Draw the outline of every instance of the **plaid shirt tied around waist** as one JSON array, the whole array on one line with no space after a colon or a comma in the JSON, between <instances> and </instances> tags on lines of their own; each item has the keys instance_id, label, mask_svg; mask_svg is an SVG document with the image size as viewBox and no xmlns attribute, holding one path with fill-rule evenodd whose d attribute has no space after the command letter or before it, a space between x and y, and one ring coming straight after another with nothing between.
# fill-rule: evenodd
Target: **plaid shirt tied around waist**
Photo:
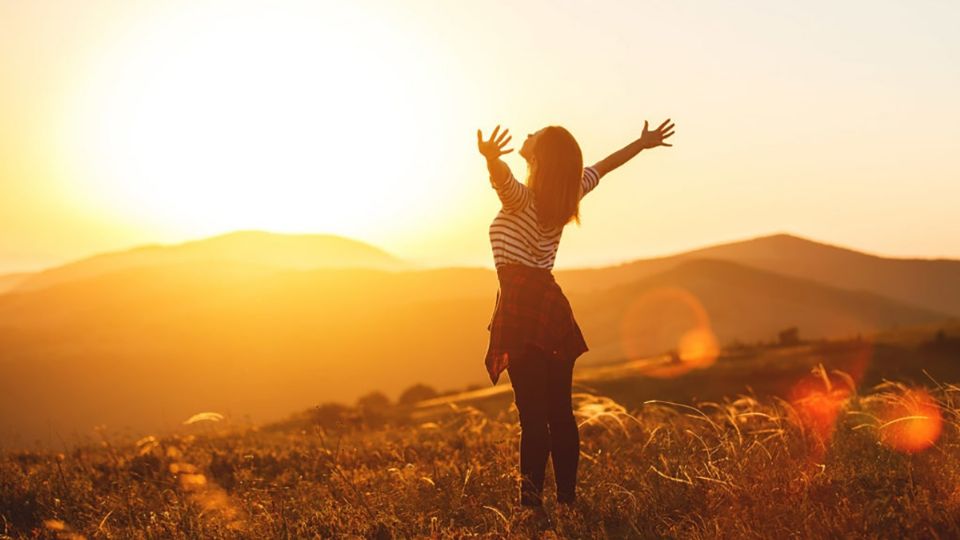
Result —
<instances>
[{"instance_id":1,"label":"plaid shirt tied around waist","mask_svg":"<svg viewBox=\"0 0 960 540\"><path fill-rule=\"evenodd\" d=\"M485 361L486 368L493 384L497 383L501 372L507 367L510 358L517 358L529 343L558 357L575 360L588 349L580 329L573 315L569 302L549 269L532 267L519 264L505 264L497 268L499 287L495 309L489 325L490 339Z\"/></svg>"}]
</instances>

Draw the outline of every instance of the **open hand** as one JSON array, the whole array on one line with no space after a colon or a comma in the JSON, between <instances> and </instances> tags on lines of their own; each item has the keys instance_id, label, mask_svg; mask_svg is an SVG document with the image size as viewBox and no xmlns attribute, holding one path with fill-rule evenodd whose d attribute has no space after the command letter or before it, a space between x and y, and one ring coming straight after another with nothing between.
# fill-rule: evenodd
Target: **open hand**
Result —
<instances>
[{"instance_id":1,"label":"open hand","mask_svg":"<svg viewBox=\"0 0 960 540\"><path fill-rule=\"evenodd\" d=\"M653 148L660 145L669 147L673 145L663 142L663 141L674 133L673 129L675 125L667 118L655 131L648 131L648 122L644 121L644 128L640 139L642 148Z\"/></svg>"},{"instance_id":2,"label":"open hand","mask_svg":"<svg viewBox=\"0 0 960 540\"><path fill-rule=\"evenodd\" d=\"M486 159L490 160L499 158L499 156L513 151L513 149L505 150L502 149L513 136L504 138L510 130L506 129L498 136L500 125L497 125L487 142L482 139L481 130L477 129L477 142L479 151Z\"/></svg>"}]
</instances>

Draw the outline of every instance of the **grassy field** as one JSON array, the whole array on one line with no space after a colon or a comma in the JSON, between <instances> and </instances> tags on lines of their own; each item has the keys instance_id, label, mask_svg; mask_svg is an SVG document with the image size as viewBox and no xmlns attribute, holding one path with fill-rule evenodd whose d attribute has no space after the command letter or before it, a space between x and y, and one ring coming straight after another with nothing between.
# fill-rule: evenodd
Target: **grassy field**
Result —
<instances>
[{"instance_id":1,"label":"grassy field","mask_svg":"<svg viewBox=\"0 0 960 540\"><path fill-rule=\"evenodd\" d=\"M519 426L510 391L488 392L486 397L450 396L416 406L322 406L282 422L253 429L232 427L214 415L199 418L178 433L126 441L104 438L100 444L67 448L60 452L8 452L0 458L0 538L407 538L411 537L674 538L870 537L885 538L960 538L960 388L935 379L869 382L892 352L875 344L861 383L828 363L843 364L863 346L849 343L756 350L726 359L698 373L658 382L612 368L581 376L573 398L581 432L578 504L574 513L557 514L553 498L553 478L548 466L545 521L516 506ZM775 368L794 383L786 391L732 392L735 377L752 369L751 381L780 379L765 376ZM933 370L956 356L922 347L912 349ZM670 402L660 396L674 385L695 390ZM771 355L781 359L764 369Z\"/></svg>"}]
</instances>

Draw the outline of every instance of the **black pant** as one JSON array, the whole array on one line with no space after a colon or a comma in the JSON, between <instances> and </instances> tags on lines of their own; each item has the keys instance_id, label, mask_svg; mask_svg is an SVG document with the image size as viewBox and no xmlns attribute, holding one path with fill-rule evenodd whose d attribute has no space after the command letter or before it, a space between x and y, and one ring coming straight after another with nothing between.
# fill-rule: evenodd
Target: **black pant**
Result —
<instances>
[{"instance_id":1,"label":"black pant","mask_svg":"<svg viewBox=\"0 0 960 540\"><path fill-rule=\"evenodd\" d=\"M575 499L576 478L579 456L579 433L572 409L571 393L573 361L567 361L529 345L524 354L518 358L510 358L507 370L512 384L521 424L520 459L521 484L520 501L522 505L537 506L542 504L542 492L547 458L552 452L552 460L557 489L557 502L570 503Z\"/></svg>"}]
</instances>

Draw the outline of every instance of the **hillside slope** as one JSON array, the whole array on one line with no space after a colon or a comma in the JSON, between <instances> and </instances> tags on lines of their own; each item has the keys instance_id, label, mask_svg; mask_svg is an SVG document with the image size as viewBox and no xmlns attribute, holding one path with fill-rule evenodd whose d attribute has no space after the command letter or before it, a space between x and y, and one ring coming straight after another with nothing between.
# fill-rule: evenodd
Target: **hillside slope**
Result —
<instances>
[{"instance_id":1,"label":"hillside slope","mask_svg":"<svg viewBox=\"0 0 960 540\"><path fill-rule=\"evenodd\" d=\"M19 272L17 273L13 273L0 275L0 295L15 288L29 276L33 273L29 272Z\"/></svg>"},{"instance_id":2,"label":"hillside slope","mask_svg":"<svg viewBox=\"0 0 960 540\"><path fill-rule=\"evenodd\" d=\"M442 389L488 383L482 363L496 291L496 275L488 269L452 269L397 272L377 270L335 269L296 271L238 263L190 262L126 270L37 290L0 296L0 429L4 433L87 433L93 425L163 426L205 409L250 416L257 421L274 418L324 400L350 401L374 388L394 396L417 381ZM863 293L855 293L724 262L694 261L653 277L595 293L569 295L591 350L580 361L586 364L675 348L678 337L692 325L687 303L644 303L644 297L661 298L656 291L682 289L702 306L719 341L770 339L783 327L798 325L804 337L843 335L891 326L940 321L943 315Z\"/></svg>"},{"instance_id":3,"label":"hillside slope","mask_svg":"<svg viewBox=\"0 0 960 540\"><path fill-rule=\"evenodd\" d=\"M571 293L571 298L592 349L602 357L609 358L630 354L650 355L677 347L681 336L704 319L722 346L736 340L748 342L775 339L779 331L789 327L797 327L802 337L848 337L898 326L939 322L950 317L945 314L906 304L867 292L845 290L757 269L730 262L704 259L686 261L671 269L647 278L591 293Z\"/></svg>"},{"instance_id":4,"label":"hillside slope","mask_svg":"<svg viewBox=\"0 0 960 540\"><path fill-rule=\"evenodd\" d=\"M667 257L639 260L612 267L561 271L556 272L558 282L571 291L593 291L642 279L675 267L685 261L700 259L714 259L728 261L789 276L816 281L828 285L846 289L867 291L928 309L960 316L960 261L954 260L884 258L784 234L775 235L703 248Z\"/></svg>"},{"instance_id":5,"label":"hillside slope","mask_svg":"<svg viewBox=\"0 0 960 540\"><path fill-rule=\"evenodd\" d=\"M19 282L12 290L28 291L130 268L204 261L224 261L274 267L280 269L298 269L356 267L386 269L399 269L407 267L402 261L378 248L362 242L334 235L308 234L282 234L257 231L239 231L231 233L172 245L148 245L122 251L101 254L32 274Z\"/></svg>"}]
</instances>

